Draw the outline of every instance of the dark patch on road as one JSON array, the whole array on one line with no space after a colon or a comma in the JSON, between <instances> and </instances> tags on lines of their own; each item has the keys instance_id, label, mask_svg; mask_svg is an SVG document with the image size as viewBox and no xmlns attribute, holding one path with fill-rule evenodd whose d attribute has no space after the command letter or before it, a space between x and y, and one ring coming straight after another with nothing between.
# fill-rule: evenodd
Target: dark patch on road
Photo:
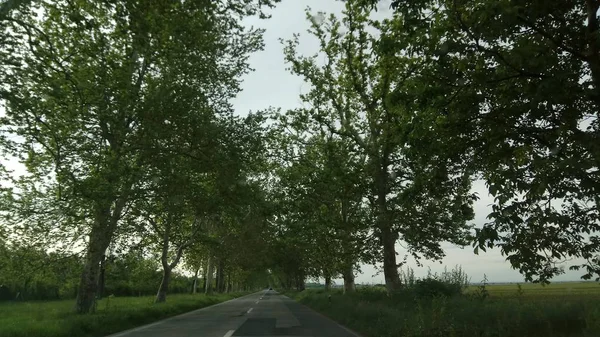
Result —
<instances>
[{"instance_id":1,"label":"dark patch on road","mask_svg":"<svg viewBox=\"0 0 600 337\"><path fill-rule=\"evenodd\" d=\"M242 326L236 330L233 336L260 336L264 335L268 336L273 334L270 333L275 329L276 319L274 318L251 318L246 320Z\"/></svg>"},{"instance_id":2,"label":"dark patch on road","mask_svg":"<svg viewBox=\"0 0 600 337\"><path fill-rule=\"evenodd\" d=\"M311 336L310 331L302 327L294 327L276 328L276 318L251 318L246 320L242 326L236 330L233 336Z\"/></svg>"},{"instance_id":3,"label":"dark patch on road","mask_svg":"<svg viewBox=\"0 0 600 337\"><path fill-rule=\"evenodd\" d=\"M300 326L294 326L296 327L275 328L273 335L280 336L312 336L311 332L307 329Z\"/></svg>"},{"instance_id":4,"label":"dark patch on road","mask_svg":"<svg viewBox=\"0 0 600 337\"><path fill-rule=\"evenodd\" d=\"M231 315L231 317L239 317L244 316L247 312L247 310L244 310L242 311L237 314Z\"/></svg>"}]
</instances>

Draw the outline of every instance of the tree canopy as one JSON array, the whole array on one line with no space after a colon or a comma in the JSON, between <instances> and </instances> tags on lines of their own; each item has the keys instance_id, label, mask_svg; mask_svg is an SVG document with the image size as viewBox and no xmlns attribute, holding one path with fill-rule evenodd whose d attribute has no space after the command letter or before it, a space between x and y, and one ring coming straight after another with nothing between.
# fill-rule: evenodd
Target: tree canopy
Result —
<instances>
[{"instance_id":1,"label":"tree canopy","mask_svg":"<svg viewBox=\"0 0 600 337\"><path fill-rule=\"evenodd\" d=\"M232 101L241 90L242 77L251 71L249 56L263 48L263 30L245 25L247 17L269 18L266 10L278 0L168 1L143 0L61 1L4 1L0 7L0 131L0 152L4 158L19 161L27 171L18 177L0 162L0 299L76 298L75 311L93 313L96 299L109 293L132 295L157 291L156 302L166 301L168 292L198 291L200 279L204 293L254 289L268 285L302 289L309 278L323 278L327 286L340 277L347 292L354 291L356 274L364 264L381 264L388 292L402 289L398 268L409 261L440 260L445 256L443 244L472 245L475 254L496 247L528 281L548 282L563 271L563 262L575 259L568 267L582 270L582 278L600 277L600 221L599 176L600 50L597 1L519 1L439 0L393 1L385 19L375 19L376 0L346 0L342 14L305 12L310 35L320 46L316 55L301 55L299 34L280 43L289 71L309 84L299 97L302 106L287 110L233 111ZM475 224L473 181L483 179L494 199L488 223Z\"/></svg>"}]
</instances>

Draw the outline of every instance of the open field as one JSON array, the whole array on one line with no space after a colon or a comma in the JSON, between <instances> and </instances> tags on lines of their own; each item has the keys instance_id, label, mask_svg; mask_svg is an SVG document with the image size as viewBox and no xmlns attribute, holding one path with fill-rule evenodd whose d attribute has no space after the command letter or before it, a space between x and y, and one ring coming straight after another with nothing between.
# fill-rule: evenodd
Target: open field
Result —
<instances>
[{"instance_id":1,"label":"open field","mask_svg":"<svg viewBox=\"0 0 600 337\"><path fill-rule=\"evenodd\" d=\"M9 302L0 304L0 337L22 337L26 336L49 337L102 336L196 309L208 306L244 295L244 293L232 293L230 294L218 294L207 296L199 294L191 295L170 295L165 303L153 304L154 297L116 297L103 299L98 302L96 314L90 315L78 315L73 312L74 300L38 302Z\"/></svg>"},{"instance_id":2,"label":"open field","mask_svg":"<svg viewBox=\"0 0 600 337\"><path fill-rule=\"evenodd\" d=\"M367 337L447 337L600 337L600 285L587 283L574 283L572 284L558 284L547 287L531 284L522 286L523 292L519 295L517 285L496 285L486 286L490 297L483 298L479 296L476 288L470 288L466 294L447 298L416 298L413 292L408 291L389 297L379 288L358 288L356 293L344 295L337 289L328 293L324 290L308 290L298 293L290 293L289 296L343 324ZM327 297L331 293L331 302Z\"/></svg>"},{"instance_id":3,"label":"open field","mask_svg":"<svg viewBox=\"0 0 600 337\"><path fill-rule=\"evenodd\" d=\"M523 295L566 295L591 294L600 295L600 283L596 282L562 282L560 283L553 283L546 285L527 283L520 283ZM518 294L519 288L518 284L495 284L487 285L486 288L489 292L491 296L509 296ZM478 290L478 286L472 285L467 289L466 293L471 293Z\"/></svg>"}]
</instances>

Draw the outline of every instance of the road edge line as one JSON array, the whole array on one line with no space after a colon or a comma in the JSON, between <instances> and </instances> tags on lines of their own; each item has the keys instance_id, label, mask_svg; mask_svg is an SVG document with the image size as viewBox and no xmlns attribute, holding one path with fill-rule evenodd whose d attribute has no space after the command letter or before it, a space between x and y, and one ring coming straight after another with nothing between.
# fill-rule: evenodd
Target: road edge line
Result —
<instances>
[{"instance_id":1,"label":"road edge line","mask_svg":"<svg viewBox=\"0 0 600 337\"><path fill-rule=\"evenodd\" d=\"M247 297L249 297L258 293L259 293L263 290L256 292L250 294L235 298L225 301L201 308L197 309L173 316L154 322L144 325L125 330L111 334L104 337L120 337L133 332L143 330L163 323L170 320L187 316L200 311L206 310L212 308L234 301Z\"/></svg>"}]
</instances>

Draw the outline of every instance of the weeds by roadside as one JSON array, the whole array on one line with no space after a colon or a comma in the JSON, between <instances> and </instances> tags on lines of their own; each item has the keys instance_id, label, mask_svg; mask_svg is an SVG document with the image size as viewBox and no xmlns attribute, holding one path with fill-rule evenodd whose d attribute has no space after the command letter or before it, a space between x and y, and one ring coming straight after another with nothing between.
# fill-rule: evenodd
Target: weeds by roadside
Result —
<instances>
[{"instance_id":1,"label":"weeds by roadside","mask_svg":"<svg viewBox=\"0 0 600 337\"><path fill-rule=\"evenodd\" d=\"M550 292L546 295L527 296L525 288L520 285L514 285L510 295L493 296L486 277L477 289L465 292L468 282L462 270L456 268L446 274L431 275L421 280L404 276L411 275L410 271L403 272L406 288L390 296L381 287L359 287L355 293L343 295L338 289L328 293L323 290L308 290L290 295L299 301L362 334L366 337L448 337L600 337L600 291L588 294L574 294ZM327 297L331 294L331 302Z\"/></svg>"}]
</instances>

